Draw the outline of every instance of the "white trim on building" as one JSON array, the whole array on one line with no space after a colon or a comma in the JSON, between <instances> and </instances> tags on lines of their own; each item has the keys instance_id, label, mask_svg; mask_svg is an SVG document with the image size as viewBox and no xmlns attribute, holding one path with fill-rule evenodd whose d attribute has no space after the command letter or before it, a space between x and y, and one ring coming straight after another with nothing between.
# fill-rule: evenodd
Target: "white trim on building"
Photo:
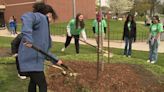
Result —
<instances>
[{"instance_id":1,"label":"white trim on building","mask_svg":"<svg viewBox=\"0 0 164 92\"><path fill-rule=\"evenodd\" d=\"M6 7L16 6L21 5L33 4L37 2L23 2L25 3L20 3L10 4L6 4Z\"/></svg>"},{"instance_id":2,"label":"white trim on building","mask_svg":"<svg viewBox=\"0 0 164 92\"><path fill-rule=\"evenodd\" d=\"M5 9L7 7L4 5L0 5L0 9Z\"/></svg>"}]
</instances>

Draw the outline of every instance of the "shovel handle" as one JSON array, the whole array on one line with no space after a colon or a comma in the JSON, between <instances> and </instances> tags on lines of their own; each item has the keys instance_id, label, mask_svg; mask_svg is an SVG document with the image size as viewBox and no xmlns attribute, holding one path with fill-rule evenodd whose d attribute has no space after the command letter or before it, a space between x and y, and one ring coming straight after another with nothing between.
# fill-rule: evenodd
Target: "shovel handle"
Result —
<instances>
[{"instance_id":1,"label":"shovel handle","mask_svg":"<svg viewBox=\"0 0 164 92\"><path fill-rule=\"evenodd\" d=\"M54 58L47 53L42 50L34 45L32 45L32 48L37 51L46 56L52 60L56 61L55 60L55 58ZM69 69L66 65L62 64L61 65L62 67L66 69Z\"/></svg>"},{"instance_id":2,"label":"shovel handle","mask_svg":"<svg viewBox=\"0 0 164 92\"><path fill-rule=\"evenodd\" d=\"M61 65L61 66L68 70L68 67L66 65L62 64Z\"/></svg>"}]
</instances>

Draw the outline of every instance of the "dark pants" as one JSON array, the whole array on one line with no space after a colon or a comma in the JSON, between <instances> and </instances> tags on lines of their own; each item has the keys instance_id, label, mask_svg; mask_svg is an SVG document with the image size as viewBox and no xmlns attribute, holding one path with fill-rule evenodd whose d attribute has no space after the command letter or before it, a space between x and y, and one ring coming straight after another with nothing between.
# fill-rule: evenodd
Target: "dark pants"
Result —
<instances>
[{"instance_id":1,"label":"dark pants","mask_svg":"<svg viewBox=\"0 0 164 92\"><path fill-rule=\"evenodd\" d=\"M15 25L15 32L17 35L17 27Z\"/></svg>"},{"instance_id":2,"label":"dark pants","mask_svg":"<svg viewBox=\"0 0 164 92\"><path fill-rule=\"evenodd\" d=\"M28 76L28 73L24 72L21 72L20 69L18 59L18 57L14 58L16 59L16 65L18 73L20 76Z\"/></svg>"},{"instance_id":3,"label":"dark pants","mask_svg":"<svg viewBox=\"0 0 164 92\"><path fill-rule=\"evenodd\" d=\"M67 48L71 41L72 37L74 37L75 41L76 54L77 53L79 53L79 35L75 35L71 36L71 37L67 35L65 44L65 48Z\"/></svg>"},{"instance_id":4,"label":"dark pants","mask_svg":"<svg viewBox=\"0 0 164 92\"><path fill-rule=\"evenodd\" d=\"M132 52L131 48L132 50L132 42L133 38L131 38L125 37L125 42L124 55L128 56L129 55L130 56Z\"/></svg>"},{"instance_id":5,"label":"dark pants","mask_svg":"<svg viewBox=\"0 0 164 92\"><path fill-rule=\"evenodd\" d=\"M30 78L29 87L28 88L28 92L36 92L36 86L40 87L39 88L39 92L47 92L47 85L44 72L42 71L38 72L28 72L28 74Z\"/></svg>"}]
</instances>

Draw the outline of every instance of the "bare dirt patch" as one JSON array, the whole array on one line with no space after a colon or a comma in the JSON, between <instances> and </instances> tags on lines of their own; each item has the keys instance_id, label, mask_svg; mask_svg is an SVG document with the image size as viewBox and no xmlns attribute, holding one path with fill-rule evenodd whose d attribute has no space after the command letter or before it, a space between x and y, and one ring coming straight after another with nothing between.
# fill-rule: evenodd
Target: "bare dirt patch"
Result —
<instances>
[{"instance_id":1,"label":"bare dirt patch","mask_svg":"<svg viewBox=\"0 0 164 92\"><path fill-rule=\"evenodd\" d=\"M81 75L79 75L76 78L72 77L68 77L60 75L60 71L58 69L54 68L48 68L47 73L48 77L48 88L54 92L88 92L89 89L89 92L163 92L164 90L164 84L162 84L160 83L158 78L149 71L144 69L143 67L138 65L122 64L106 64L105 66L105 70L99 74L99 78L97 80L97 73L96 68L97 64L96 63L82 62L67 62L65 63ZM49 76L52 75L54 76Z\"/></svg>"},{"instance_id":2,"label":"bare dirt patch","mask_svg":"<svg viewBox=\"0 0 164 92\"><path fill-rule=\"evenodd\" d=\"M11 56L11 52L10 48L0 48L0 57L4 57Z\"/></svg>"}]
</instances>

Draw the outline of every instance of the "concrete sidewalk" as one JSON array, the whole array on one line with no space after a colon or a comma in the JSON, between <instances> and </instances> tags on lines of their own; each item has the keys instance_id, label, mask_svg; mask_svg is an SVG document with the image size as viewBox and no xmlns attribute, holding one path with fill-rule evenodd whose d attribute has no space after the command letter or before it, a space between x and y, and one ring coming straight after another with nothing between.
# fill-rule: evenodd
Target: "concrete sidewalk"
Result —
<instances>
[{"instance_id":1,"label":"concrete sidewalk","mask_svg":"<svg viewBox=\"0 0 164 92\"><path fill-rule=\"evenodd\" d=\"M132 48L133 50L148 51L149 51L149 45L145 42L136 42L131 45L133 45ZM110 41L109 45L110 43L110 47L116 48L120 48L124 49L124 45L125 45L123 41L122 42L120 41ZM66 37L64 36L51 36L53 41L58 42L63 42L64 43L66 39ZM160 53L164 53L164 41L161 41L158 51ZM93 39L87 39L87 42L91 44L96 46L96 41ZM108 47L108 43L106 39L104 42L104 47ZM74 39L72 39L71 43L74 43ZM80 44L85 44L85 43L80 41Z\"/></svg>"},{"instance_id":2,"label":"concrete sidewalk","mask_svg":"<svg viewBox=\"0 0 164 92\"><path fill-rule=\"evenodd\" d=\"M146 45L146 42L136 42L131 45L133 45L132 48L133 50L148 51L149 51L149 47L147 43ZM122 48L123 50L124 46L124 42L118 41L110 41L110 47L117 48ZM58 42L62 42L64 45L64 43L66 39L66 37L64 36L51 36L52 40L53 41ZM15 36L11 36L10 32L9 32L5 30L1 31L3 30L0 30L0 36L11 37L15 37L16 35ZM160 45L159 46L158 52L160 53L164 53L164 41L161 41ZM87 42L91 44L96 46L96 41L93 39L87 39ZM104 47L108 47L108 43L106 39L104 42ZM72 39L71 43L74 43L74 39ZM80 44L86 44L84 43L80 41Z\"/></svg>"}]
</instances>

